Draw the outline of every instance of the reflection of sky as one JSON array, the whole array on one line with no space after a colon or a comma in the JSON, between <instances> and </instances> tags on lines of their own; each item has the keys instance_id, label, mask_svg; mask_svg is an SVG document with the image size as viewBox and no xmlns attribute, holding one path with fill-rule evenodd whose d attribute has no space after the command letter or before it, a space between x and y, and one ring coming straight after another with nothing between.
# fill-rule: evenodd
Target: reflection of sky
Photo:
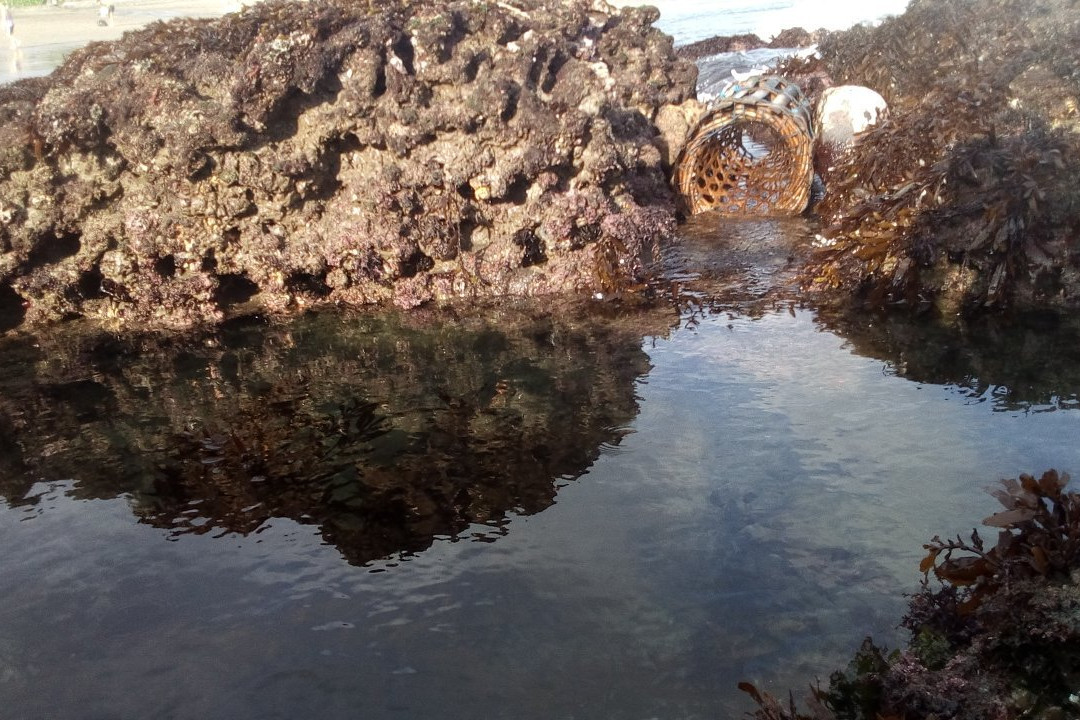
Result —
<instances>
[{"instance_id":1,"label":"reflection of sky","mask_svg":"<svg viewBox=\"0 0 1080 720\"><path fill-rule=\"evenodd\" d=\"M994 508L982 487L1023 471L1080 469L1080 412L1007 413L948 388L914 383L883 372L882 362L852 355L838 336L818 330L809 313L751 319L716 316L645 345L655 368L637 387L642 411L618 451L603 455L586 476L562 489L553 508L510 522L508 535L495 543L441 542L406 563L378 563L379 574L349 565L310 528L279 520L251 537L182 536L166 543L167 531L137 524L124 500L77 501L55 491L36 511L0 509L0 556L5 578L0 614L0 677L6 677L5 703L28 717L155 716L301 717L364 718L542 718L737 717L747 706L734 684L746 678L782 693L827 675L869 633L892 641L906 591L915 589L921 544L934 534L966 533Z\"/></svg>"},{"instance_id":2,"label":"reflection of sky","mask_svg":"<svg viewBox=\"0 0 1080 720\"><path fill-rule=\"evenodd\" d=\"M789 452L798 467L784 469L804 476L812 488L835 495L812 514L804 513L800 532L809 533L820 524L813 517L830 518L829 523L856 523L877 537L863 536L856 542L871 544L877 557L890 555L890 547L909 558L931 533L949 532L958 520L962 527L982 518L981 511L992 509L993 500L979 491L995 479L1054 466L1080 468L1080 451L1073 440L1080 429L1080 414L1069 412L1034 414L995 411L993 405L948 388L919 384L893 376L880 362L847 353L842 339L816 328L808 312L795 315L770 315L759 321L735 320L724 332L709 324L700 333L676 335L648 379L641 421L657 407L648 402L648 390L672 376L669 399L675 412L661 424L674 429L682 412L693 423L710 412L715 419L701 428L686 428L703 436L696 443L709 452L728 445L735 454L751 453L759 440L744 412L784 419L775 429L767 429L761 439L778 444L776 452ZM871 504L854 512L849 504L872 500ZM741 395L728 400L733 388ZM739 438L739 445L731 446L731 438Z\"/></svg>"}]
</instances>

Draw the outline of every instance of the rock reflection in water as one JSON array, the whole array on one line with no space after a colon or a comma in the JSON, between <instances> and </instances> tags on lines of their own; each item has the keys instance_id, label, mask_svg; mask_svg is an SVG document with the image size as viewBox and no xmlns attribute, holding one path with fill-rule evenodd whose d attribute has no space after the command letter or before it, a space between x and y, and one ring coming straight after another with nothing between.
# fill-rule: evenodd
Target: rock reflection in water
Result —
<instances>
[{"instance_id":1,"label":"rock reflection in water","mask_svg":"<svg viewBox=\"0 0 1080 720\"><path fill-rule=\"evenodd\" d=\"M584 473L606 445L617 444L636 414L635 381L650 369L639 331L612 323L577 323L571 313L534 316L505 309L484 319L316 315L281 326L239 325L199 339L122 341L101 336L9 341L0 386L0 493L13 505L33 502L32 483L72 478L75 497L127 497L141 521L178 533L251 533L276 516L319 526L322 536L354 564L425 549L438 537L496 538L510 513L535 513L553 504L559 483Z\"/></svg>"},{"instance_id":2,"label":"rock reflection in water","mask_svg":"<svg viewBox=\"0 0 1080 720\"><path fill-rule=\"evenodd\" d=\"M855 353L885 361L890 371L911 381L940 385L952 385L966 390L970 396L992 402L996 409L1043 411L1057 409L1080 409L1080 318L1057 314L997 316L947 323L931 319L914 319L908 314L859 316L818 312L819 324L847 340Z\"/></svg>"}]
</instances>

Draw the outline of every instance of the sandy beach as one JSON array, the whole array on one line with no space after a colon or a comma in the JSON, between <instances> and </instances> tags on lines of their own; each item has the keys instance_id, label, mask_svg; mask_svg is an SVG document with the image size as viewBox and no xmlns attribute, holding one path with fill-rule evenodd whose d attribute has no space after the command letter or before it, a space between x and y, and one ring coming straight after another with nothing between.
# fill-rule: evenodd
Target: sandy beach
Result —
<instances>
[{"instance_id":1,"label":"sandy beach","mask_svg":"<svg viewBox=\"0 0 1080 720\"><path fill-rule=\"evenodd\" d=\"M116 40L126 32L156 21L180 17L217 17L240 9L240 3L235 0L108 0L114 7L111 24L99 26L99 7L91 0L69 0L61 5L45 5L28 8L15 8L11 11L15 22L13 36L0 29L0 84L26 77L45 75L58 66L69 52L90 42Z\"/></svg>"}]
</instances>

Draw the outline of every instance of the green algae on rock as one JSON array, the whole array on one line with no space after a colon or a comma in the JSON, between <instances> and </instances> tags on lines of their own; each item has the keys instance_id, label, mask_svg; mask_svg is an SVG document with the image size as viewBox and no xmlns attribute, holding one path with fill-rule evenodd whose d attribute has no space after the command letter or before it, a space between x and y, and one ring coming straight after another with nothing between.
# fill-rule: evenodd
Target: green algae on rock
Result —
<instances>
[{"instance_id":1,"label":"green algae on rock","mask_svg":"<svg viewBox=\"0 0 1080 720\"><path fill-rule=\"evenodd\" d=\"M4 328L82 316L125 327L179 327L213 322L248 304L270 312L323 304L416 306L429 301L576 291L597 292L640 280L643 259L674 226L675 211L655 120L658 110L693 97L697 69L674 56L671 39L653 27L655 9L616 9L599 0L487 2L285 2L273 0L219 20L175 20L78 50L50 77L0 87L0 307Z\"/></svg>"}]
</instances>

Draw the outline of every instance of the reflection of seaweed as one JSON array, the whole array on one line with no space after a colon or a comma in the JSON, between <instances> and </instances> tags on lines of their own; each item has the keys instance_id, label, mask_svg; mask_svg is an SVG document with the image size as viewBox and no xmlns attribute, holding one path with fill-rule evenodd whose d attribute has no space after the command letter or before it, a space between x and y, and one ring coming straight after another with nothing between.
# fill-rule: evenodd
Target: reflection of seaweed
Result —
<instances>
[{"instance_id":1,"label":"reflection of seaweed","mask_svg":"<svg viewBox=\"0 0 1080 720\"><path fill-rule=\"evenodd\" d=\"M1080 323L1073 317L1046 313L1036 315L984 316L967 320L957 318L948 323L925 317L913 317L906 313L874 314L870 320L863 313L836 313L827 311L817 314L818 322L847 341L855 353L885 361L891 373L918 382L956 386L973 397L993 403L998 409L1042 411L1057 409L1080 409Z\"/></svg>"},{"instance_id":2,"label":"reflection of seaweed","mask_svg":"<svg viewBox=\"0 0 1080 720\"><path fill-rule=\"evenodd\" d=\"M166 460L159 463L152 490L142 492L137 512L149 523L173 528L177 532L206 532L218 524L235 532L250 532L295 501L303 515L305 505L335 499L335 489L355 478L355 466L370 449L370 442L387 431L384 419L376 415L377 405L350 398L326 415L316 415L305 412L302 395L259 397L258 406L245 408L226 428L205 426L179 433L169 447ZM195 512L177 511L178 507L192 509L197 504Z\"/></svg>"},{"instance_id":3,"label":"reflection of seaweed","mask_svg":"<svg viewBox=\"0 0 1080 720\"><path fill-rule=\"evenodd\" d=\"M520 311L511 304L460 318L449 312L419 312L406 316L317 314L278 325L234 324L208 335L119 339L70 329L34 339L5 341L6 372L0 376L0 430L0 492L11 504L22 503L34 481L73 478L70 494L80 497L127 497L140 520L175 533L253 533L275 517L312 525L351 562L363 564L382 557L423 550L437 538L469 534L489 539L503 533L508 514L538 512L552 504L559 483L583 474L605 446L618 443L637 410L633 383L650 367L641 346L642 333L666 329L667 314L586 318L574 309L531 306Z\"/></svg>"}]
</instances>

